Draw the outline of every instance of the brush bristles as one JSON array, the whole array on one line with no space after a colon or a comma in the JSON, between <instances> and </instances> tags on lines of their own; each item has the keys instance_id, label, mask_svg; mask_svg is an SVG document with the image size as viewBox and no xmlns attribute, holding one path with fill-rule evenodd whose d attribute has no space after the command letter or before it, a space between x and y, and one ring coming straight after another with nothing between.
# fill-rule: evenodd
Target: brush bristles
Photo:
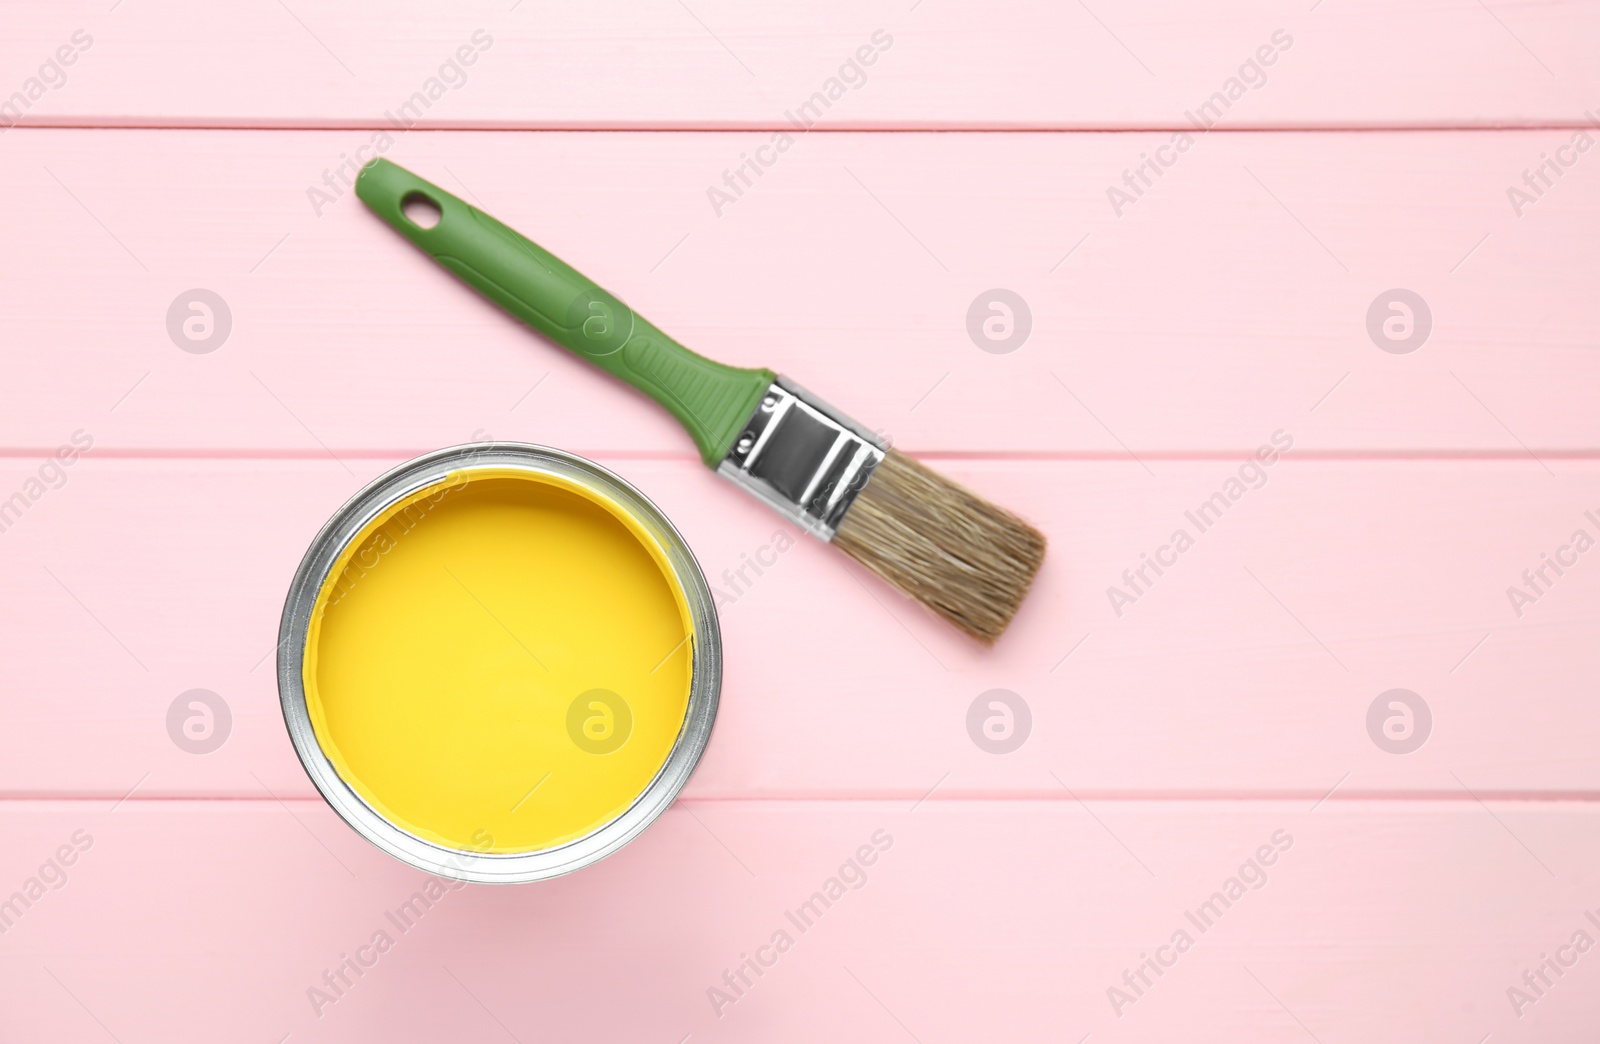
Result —
<instances>
[{"instance_id":1,"label":"brush bristles","mask_svg":"<svg viewBox=\"0 0 1600 1044\"><path fill-rule=\"evenodd\" d=\"M1044 558L1045 537L1020 519L895 450L889 450L843 518L832 543L891 583L980 641L991 644L1003 632L1015 614Z\"/></svg>"}]
</instances>

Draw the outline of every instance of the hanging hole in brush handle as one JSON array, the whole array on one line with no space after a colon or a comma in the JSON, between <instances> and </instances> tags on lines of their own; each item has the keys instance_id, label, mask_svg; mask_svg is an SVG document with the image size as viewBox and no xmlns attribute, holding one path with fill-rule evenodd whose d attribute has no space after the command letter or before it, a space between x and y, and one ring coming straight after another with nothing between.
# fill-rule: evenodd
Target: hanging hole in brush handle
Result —
<instances>
[{"instance_id":1,"label":"hanging hole in brush handle","mask_svg":"<svg viewBox=\"0 0 1600 1044\"><path fill-rule=\"evenodd\" d=\"M771 370L734 368L704 358L677 343L615 297L530 240L485 213L386 159L377 159L361 169L355 192L370 209L453 274L553 341L644 392L672 412L696 442L705 463L718 467L775 377Z\"/></svg>"},{"instance_id":2,"label":"hanging hole in brush handle","mask_svg":"<svg viewBox=\"0 0 1600 1044\"><path fill-rule=\"evenodd\" d=\"M425 230L435 227L442 218L442 208L432 199L420 192L412 191L401 200L401 213L414 225Z\"/></svg>"}]
</instances>

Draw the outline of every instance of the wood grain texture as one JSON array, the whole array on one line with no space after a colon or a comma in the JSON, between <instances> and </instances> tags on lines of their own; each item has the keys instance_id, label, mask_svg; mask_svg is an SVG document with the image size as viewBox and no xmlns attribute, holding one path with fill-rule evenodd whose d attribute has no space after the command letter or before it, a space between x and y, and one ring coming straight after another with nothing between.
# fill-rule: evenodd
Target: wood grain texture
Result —
<instances>
[{"instance_id":1,"label":"wood grain texture","mask_svg":"<svg viewBox=\"0 0 1600 1044\"><path fill-rule=\"evenodd\" d=\"M443 895L403 932L389 917L425 887L424 877L363 844L320 803L6 802L0 883L20 886L78 830L93 844L0 939L0 993L13 1039L71 1041L184 1039L415 1040L468 1033L498 1039L839 1040L1104 1039L1137 1042L1180 1039L1402 1041L1397 1023L1424 1025L1441 1040L1578 1041L1600 1014L1590 953L1518 1018L1506 992L1541 955L1567 945L1597 904L1592 806L1496 803L1492 813L1474 804L1144 803L1123 807L984 802L910 808L908 803L683 803L623 852L590 870L537 887L470 886ZM1183 929L1194 945L1119 1015L1107 991ZM782 929L794 942L741 997L719 1008L707 990ZM354 956L382 930L394 944L330 1005L307 994L344 955ZM876 836L887 841L805 932L787 919ZM1249 886L1202 931L1186 918L1242 872ZM1272 864L1242 869L1278 837Z\"/></svg>"},{"instance_id":2,"label":"wood grain texture","mask_svg":"<svg viewBox=\"0 0 1600 1044\"><path fill-rule=\"evenodd\" d=\"M1570 124L1597 103L1600 75L1586 46L1600 26L1593 3L1454 0L1424 7L1357 0L1286 7L1259 0L1237 0L1197 7L1167 0L1042 5L1016 0L977 5L831 0L815 4L647 1L568 9L476 0L444 6L359 0L325 4L251 2L222 11L195 0L155 0L134 6L75 3L25 7L11 14L0 57L12 90L80 29L94 42L27 114L28 121L101 125L375 125L400 106L480 31L493 42L472 65L447 73L423 118L428 126L561 127L774 126L818 90L879 30L893 42L824 117L834 127L1176 127L1279 32L1293 43L1237 103L1227 119L1236 126L1337 126Z\"/></svg>"},{"instance_id":3,"label":"wood grain texture","mask_svg":"<svg viewBox=\"0 0 1600 1044\"><path fill-rule=\"evenodd\" d=\"M661 0L627 4L77 1L8 9L0 39L0 352L0 664L0 1041L714 1040L1580 1042L1600 1020L1592 951L1528 1001L1508 992L1582 930L1600 939L1600 713L1592 697L1600 567L1574 534L1600 538L1598 138L1600 5L1584 0L1106 3ZM546 443L593 456L639 486L682 530L719 593L727 673L717 731L682 801L616 857L543 886L453 890L406 931L388 920L425 880L359 840L315 794L286 741L271 669L278 615L292 571L318 527L361 484L411 454L486 436ZM498 314L368 216L343 183L386 132L385 154L516 226L708 356L779 369L1047 533L1051 550L1032 597L996 649L980 650L815 542L772 553L782 522L704 470L668 418ZM881 830L894 843L736 1004L707 993ZM1181 959L1128 1005L1109 994L1235 875L1251 881ZM187 754L168 736L167 708L193 687L226 700L233 730L213 754ZM1380 750L1368 722L1393 688L1418 693L1433 715L1428 742L1407 755ZM864 44L877 60L779 154L774 133ZM1013 753L988 753L972 737L997 689L1028 705L1032 730ZM1400 288L1427 304L1428 339L1409 354L1368 331ZM386 927L395 945L330 1007L307 992ZM200 288L226 302L232 328L213 352L175 334ZM977 335L997 288L1027 303L1032 329L1018 348ZM1179 154L1175 135L1234 74L1254 80ZM61 471L45 459L75 437L93 448ZM1293 846L1247 870L1280 832ZM1264 44L1276 61L1240 72Z\"/></svg>"},{"instance_id":4,"label":"wood grain texture","mask_svg":"<svg viewBox=\"0 0 1600 1044\"><path fill-rule=\"evenodd\" d=\"M1346 454L1471 452L1521 458L1593 453L1600 431L1591 403L1600 372L1592 343L1600 312L1589 278L1600 252L1599 159L1584 159L1517 218L1505 189L1570 131L1496 133L1208 135L1119 218L1105 198L1126 167L1169 135L812 135L717 218L705 189L764 136L717 134L411 134L390 154L531 235L690 346L729 363L772 366L916 452L1102 456L1252 451L1282 426L1307 450ZM0 216L10 249L0 261L0 296L21 353L0 396L0 447L51 447L82 425L106 448L419 452L488 432L589 451L693 452L667 415L548 344L436 269L346 192L316 217L305 195L360 132L20 131L9 134L0 184L34 205ZM222 295L234 320L227 342L208 355L180 352L166 326L170 306L196 286ZM1417 292L1431 309L1432 334L1410 355L1381 351L1366 329L1373 300L1396 286ZM1008 354L980 350L967 328L974 300L998 286L1029 302L1032 334Z\"/></svg>"},{"instance_id":5,"label":"wood grain texture","mask_svg":"<svg viewBox=\"0 0 1600 1044\"><path fill-rule=\"evenodd\" d=\"M1064 786L1096 795L1426 793L1461 801L1472 793L1600 794L1600 712L1586 694L1599 661L1592 641L1600 568L1585 554L1536 601L1514 607L1506 592L1581 529L1600 538L1600 471L1566 463L1557 479L1526 462L1298 462L1290 451L1203 532L1190 516L1239 474L1237 462L1156 462L1154 476L1122 462L941 461L945 473L1029 517L1051 541L1044 569L1012 630L986 652L830 549L807 538L779 552L786 525L764 507L693 462L606 459L679 525L717 591L726 648L726 684L715 737L688 793L702 797L1005 795L1061 800ZM288 745L278 708L272 655L286 585L316 529L362 483L397 460L322 461L96 459L93 450L1 536L0 583L24 606L0 640L18 698L0 705L0 793L182 795L315 795ZM214 690L231 705L236 729L223 750L200 758L177 749L166 732L167 706L192 687ZM1417 691L1433 710L1433 736L1403 758L1379 751L1366 732L1368 705L1393 687ZM1033 711L1033 732L1021 749L1001 757L980 750L967 733L969 705L992 688L1017 692ZM1180 527L1195 541L1168 569L1132 598L1122 575L1169 545ZM36 464L6 460L3 489L23 489Z\"/></svg>"}]
</instances>

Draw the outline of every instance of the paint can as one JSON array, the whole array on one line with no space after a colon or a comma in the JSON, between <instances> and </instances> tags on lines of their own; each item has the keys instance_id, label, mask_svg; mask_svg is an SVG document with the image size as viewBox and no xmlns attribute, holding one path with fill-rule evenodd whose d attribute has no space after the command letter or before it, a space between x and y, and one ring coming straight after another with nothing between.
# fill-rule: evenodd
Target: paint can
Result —
<instances>
[{"instance_id":1,"label":"paint can","mask_svg":"<svg viewBox=\"0 0 1600 1044\"><path fill-rule=\"evenodd\" d=\"M362 489L316 534L293 579L279 626L278 681L283 714L293 746L310 778L336 813L377 848L428 873L470 882L513 883L553 878L599 861L633 839L666 810L683 788L709 741L719 697L723 661L713 595L687 543L664 515L632 485L603 467L562 450L496 441L441 449L399 465ZM658 649L681 631L676 648Z\"/></svg>"}]
</instances>

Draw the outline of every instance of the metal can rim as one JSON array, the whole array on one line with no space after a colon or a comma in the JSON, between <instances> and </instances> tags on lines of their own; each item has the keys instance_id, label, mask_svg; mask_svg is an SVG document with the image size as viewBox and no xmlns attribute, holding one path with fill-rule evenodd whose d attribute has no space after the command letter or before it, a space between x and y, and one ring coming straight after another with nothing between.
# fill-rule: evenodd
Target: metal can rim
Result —
<instances>
[{"instance_id":1,"label":"metal can rim","mask_svg":"<svg viewBox=\"0 0 1600 1044\"><path fill-rule=\"evenodd\" d=\"M556 878L598 861L630 842L666 810L685 786L709 742L720 696L722 657L720 630L712 592L687 542L662 512L631 483L593 461L552 447L517 442L482 442L443 448L404 462L368 483L337 510L313 539L292 580L281 617L277 661L280 702L292 745L311 781L336 813L371 844L404 862L438 876L475 883L515 883ZM549 849L517 853L479 852L436 845L405 830L376 811L340 777L315 736L306 703L302 672L311 614L334 563L346 545L394 503L453 474L492 467L560 477L590 489L626 511L656 540L685 599L692 622L692 668L689 700L683 724L666 760L650 783L623 813L582 837Z\"/></svg>"}]
</instances>

